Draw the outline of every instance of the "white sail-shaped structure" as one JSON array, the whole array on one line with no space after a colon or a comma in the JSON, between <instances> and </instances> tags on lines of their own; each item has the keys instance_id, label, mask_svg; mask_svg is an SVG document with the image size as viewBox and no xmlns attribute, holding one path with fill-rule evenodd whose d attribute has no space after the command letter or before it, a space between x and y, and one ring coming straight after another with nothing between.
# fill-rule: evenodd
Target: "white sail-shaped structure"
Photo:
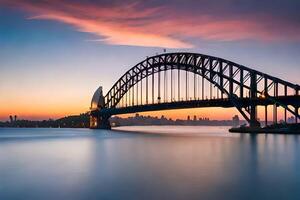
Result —
<instances>
[{"instance_id":1,"label":"white sail-shaped structure","mask_svg":"<svg viewBox=\"0 0 300 200\"><path fill-rule=\"evenodd\" d=\"M104 99L102 87L101 85L95 92L92 98L90 110L92 111L94 110L101 109L104 105Z\"/></svg>"}]
</instances>

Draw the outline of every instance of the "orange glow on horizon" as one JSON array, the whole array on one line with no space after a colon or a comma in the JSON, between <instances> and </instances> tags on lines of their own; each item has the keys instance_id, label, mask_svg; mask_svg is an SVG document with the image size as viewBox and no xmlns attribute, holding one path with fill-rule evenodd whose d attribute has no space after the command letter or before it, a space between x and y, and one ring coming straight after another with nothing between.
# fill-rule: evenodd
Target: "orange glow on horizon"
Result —
<instances>
[{"instance_id":1,"label":"orange glow on horizon","mask_svg":"<svg viewBox=\"0 0 300 200\"><path fill-rule=\"evenodd\" d=\"M54 119L58 119L67 116L74 115L78 115L84 113L88 111L88 106L84 107L80 105L72 104L74 105L48 105L43 108L33 106L25 105L17 105L12 109L8 107L1 110L0 121L8 121L10 115L17 115L18 119L41 120ZM178 119L187 119L188 115L192 120L195 115L197 119L202 118L208 118L211 120L231 120L234 115L239 115L240 120L244 120L243 118L236 108L200 108L180 109L159 111L139 112L139 115L156 117L160 118L162 115L167 118ZM258 117L261 122L265 120L263 107L258 107ZM272 106L268 106L268 121L272 121L272 117L273 115L272 110ZM278 121L283 119L283 109L279 107L278 112ZM133 116L136 114L134 113L128 114L116 115L123 118Z\"/></svg>"},{"instance_id":2,"label":"orange glow on horizon","mask_svg":"<svg viewBox=\"0 0 300 200\"><path fill-rule=\"evenodd\" d=\"M202 118L208 118L211 120L231 120L234 115L238 115L240 120L245 120L236 108L220 108L215 107L211 108L194 108L186 109L170 110L160 111L142 112L138 113L141 115L146 116L158 117L159 119L162 115L165 117L169 119L170 118L174 120L177 119L187 119L187 115L188 117L189 115L192 120L195 115L197 119ZM257 110L258 116L258 117L261 122L265 120L264 111L264 107L259 106ZM283 112L283 108L278 108L278 118L277 116L278 122L283 119L284 116ZM268 106L268 121L272 121L273 119L272 106ZM117 116L124 118L136 115L134 114L123 114ZM289 114L286 116L290 117L291 115Z\"/></svg>"},{"instance_id":3,"label":"orange glow on horizon","mask_svg":"<svg viewBox=\"0 0 300 200\"><path fill-rule=\"evenodd\" d=\"M191 108L187 109L180 109L170 110L158 111L144 112L138 113L141 115L146 116L159 117L159 119L162 115L167 118L172 118L173 120L178 119L187 119L187 115L191 117L191 119L195 116L197 116L197 119L202 118L208 118L212 120L225 120L230 119L238 112L233 108L225 108L227 109L219 108ZM122 114L124 115L119 115L119 117L127 117L135 115L136 114Z\"/></svg>"},{"instance_id":4,"label":"orange glow on horizon","mask_svg":"<svg viewBox=\"0 0 300 200\"><path fill-rule=\"evenodd\" d=\"M42 108L36 108L33 106L27 107L17 106L12 109L9 108L1 110L0 119L0 121L4 121L9 120L9 116L12 115L17 115L19 120L20 119L38 120L57 119L67 116L74 115L79 115L79 114L87 112L88 110L84 108L80 108L80 106L70 106L72 107L63 106L51 105L53 106L49 106Z\"/></svg>"}]
</instances>

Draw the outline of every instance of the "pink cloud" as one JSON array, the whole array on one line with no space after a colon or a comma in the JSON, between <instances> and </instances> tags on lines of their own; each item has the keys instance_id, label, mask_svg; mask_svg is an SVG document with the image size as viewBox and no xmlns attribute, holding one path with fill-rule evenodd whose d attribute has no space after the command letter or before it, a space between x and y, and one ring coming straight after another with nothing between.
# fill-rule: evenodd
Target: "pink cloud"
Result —
<instances>
[{"instance_id":1,"label":"pink cloud","mask_svg":"<svg viewBox=\"0 0 300 200\"><path fill-rule=\"evenodd\" d=\"M156 47L181 48L190 48L194 46L187 41L192 38L219 41L252 40L270 41L287 40L300 40L300 28L291 26L283 22L279 22L290 29L286 31L288 35L284 34L272 26L273 19L266 16L259 16L260 19L264 19L264 23L250 16L243 17L242 19L226 18L219 19L214 16L207 15L194 15L187 13L178 13L166 6L154 7L142 7L140 3L131 3L120 6L110 5L103 6L80 3L68 3L64 1L44 1L41 3L34 3L23 0L14 0L16 1L5 2L11 5L19 7L34 15L28 19L56 20L75 27L78 31L90 33L98 37L100 41L110 44L119 45L149 46Z\"/></svg>"}]
</instances>

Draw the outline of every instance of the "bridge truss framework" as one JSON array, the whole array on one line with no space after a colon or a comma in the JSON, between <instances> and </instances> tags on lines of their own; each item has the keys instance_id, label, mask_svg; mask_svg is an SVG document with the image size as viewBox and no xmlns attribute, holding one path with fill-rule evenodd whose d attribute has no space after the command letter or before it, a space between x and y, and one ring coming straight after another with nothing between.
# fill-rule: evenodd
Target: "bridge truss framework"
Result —
<instances>
[{"instance_id":1,"label":"bridge truss framework","mask_svg":"<svg viewBox=\"0 0 300 200\"><path fill-rule=\"evenodd\" d=\"M287 121L287 113L296 117L294 122L298 122L299 116L300 98L299 94L300 86L224 59L207 55L192 53L168 53L149 57L128 70L113 86L107 93L97 108L92 108L91 113L91 128L110 128L108 120L112 115L148 111L185 108L204 107L236 107L251 127L261 126L257 119L257 105L265 106L265 122L267 125L268 117L268 105L273 105L273 121L277 124L277 108L281 106L284 110L284 121Z\"/></svg>"}]
</instances>

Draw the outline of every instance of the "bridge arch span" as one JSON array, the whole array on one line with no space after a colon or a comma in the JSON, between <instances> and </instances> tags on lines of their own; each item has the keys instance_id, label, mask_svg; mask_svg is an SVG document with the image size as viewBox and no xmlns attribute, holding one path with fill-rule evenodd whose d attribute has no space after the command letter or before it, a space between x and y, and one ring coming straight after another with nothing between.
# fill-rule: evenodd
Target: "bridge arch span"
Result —
<instances>
[{"instance_id":1,"label":"bridge arch span","mask_svg":"<svg viewBox=\"0 0 300 200\"><path fill-rule=\"evenodd\" d=\"M220 102L226 98L230 101L231 105L237 108L244 118L248 121L251 126L259 126L256 115L256 105L267 105L273 104L276 108L281 105L285 110L285 114L289 112L299 118L298 110L299 106L296 100L287 101L285 97L291 96L297 99L299 96L299 85L294 84L233 62L220 58L202 54L182 52L177 53L169 53L148 57L127 71L113 86L104 97L104 102L101 108L91 110L92 116L99 115L105 115L109 117L111 113L122 113L122 108L118 107L122 99L130 90L146 79L146 94L147 101L143 105L146 112L150 104L155 104L148 102L148 87L149 83L148 78L152 77L152 85L155 74L158 74L158 86L160 83L160 73L168 71L183 71L192 73L203 78L220 91ZM156 102L162 107L166 103L175 105L179 101L181 101L179 96L178 101L174 102L171 96L171 102ZM187 104L200 99L187 99L183 101ZM283 89L283 95L278 94L280 85ZM123 109L125 113L135 109ZM293 94L288 94L291 90ZM177 79L180 80L180 75ZM126 105L127 108L131 106Z\"/></svg>"}]
</instances>

